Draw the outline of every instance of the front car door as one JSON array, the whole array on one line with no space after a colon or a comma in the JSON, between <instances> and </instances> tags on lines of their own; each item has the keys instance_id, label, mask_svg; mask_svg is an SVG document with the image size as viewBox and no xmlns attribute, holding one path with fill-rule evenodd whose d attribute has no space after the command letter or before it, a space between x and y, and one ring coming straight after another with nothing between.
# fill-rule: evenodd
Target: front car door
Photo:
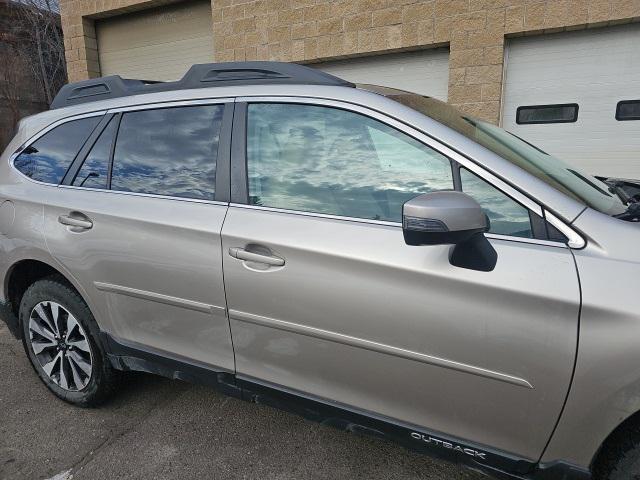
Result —
<instances>
[{"instance_id":1,"label":"front car door","mask_svg":"<svg viewBox=\"0 0 640 480\"><path fill-rule=\"evenodd\" d=\"M419 431L439 432L475 445L485 445L533 462L539 458L559 416L569 386L576 350L579 304L579 285L571 251L562 243L536 239L534 224L541 219L542 208L482 168L436 141L384 115L359 106L332 101L283 98L247 99L236 105L234 136L234 145L232 163L232 200L223 230L223 257L226 289L238 377L388 418ZM401 204L420 193L460 187L479 200L492 222L491 242L498 253L498 266L490 273L453 267L449 262L450 246L412 247L404 244L401 225ZM429 441L430 436L415 435L415 442Z\"/></svg>"},{"instance_id":2,"label":"front car door","mask_svg":"<svg viewBox=\"0 0 640 480\"><path fill-rule=\"evenodd\" d=\"M52 254L86 290L85 294L102 329L123 345L153 351L230 371L235 368L225 301L220 250L221 230L227 208L228 185L228 159L233 101L216 100L145 106L108 111L100 130L91 138L66 176L62 186L51 196L45 210L46 240Z\"/></svg>"}]
</instances>

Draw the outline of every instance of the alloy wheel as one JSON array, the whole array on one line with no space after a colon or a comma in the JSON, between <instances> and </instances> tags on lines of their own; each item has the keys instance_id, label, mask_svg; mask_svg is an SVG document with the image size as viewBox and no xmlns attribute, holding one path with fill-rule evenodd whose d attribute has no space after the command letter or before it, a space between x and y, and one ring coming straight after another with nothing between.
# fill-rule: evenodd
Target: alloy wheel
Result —
<instances>
[{"instance_id":1,"label":"alloy wheel","mask_svg":"<svg viewBox=\"0 0 640 480\"><path fill-rule=\"evenodd\" d=\"M74 316L64 306L52 301L44 301L36 305L31 312L29 320L29 326L30 346L37 360L45 373L53 382L64 390L73 391L79 391L85 388L91 379L92 371L92 352L86 333Z\"/></svg>"}]
</instances>

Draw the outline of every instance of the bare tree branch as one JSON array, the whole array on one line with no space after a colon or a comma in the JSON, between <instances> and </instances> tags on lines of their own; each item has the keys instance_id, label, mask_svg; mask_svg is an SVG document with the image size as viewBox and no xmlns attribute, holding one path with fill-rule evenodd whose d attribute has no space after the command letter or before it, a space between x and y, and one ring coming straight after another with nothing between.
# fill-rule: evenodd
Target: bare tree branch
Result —
<instances>
[{"instance_id":1,"label":"bare tree branch","mask_svg":"<svg viewBox=\"0 0 640 480\"><path fill-rule=\"evenodd\" d=\"M44 97L49 104L57 92L66 82L67 76L58 0L21 0L15 4L17 11L18 20L21 29L25 35L20 48L27 60L27 64L31 70L33 76L41 86Z\"/></svg>"}]
</instances>

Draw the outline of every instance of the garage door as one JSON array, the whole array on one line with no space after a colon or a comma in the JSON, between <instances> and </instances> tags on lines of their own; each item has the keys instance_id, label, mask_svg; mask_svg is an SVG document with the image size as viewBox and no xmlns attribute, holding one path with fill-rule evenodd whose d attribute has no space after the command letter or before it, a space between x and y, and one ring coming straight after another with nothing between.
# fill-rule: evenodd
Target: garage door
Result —
<instances>
[{"instance_id":1,"label":"garage door","mask_svg":"<svg viewBox=\"0 0 640 480\"><path fill-rule=\"evenodd\" d=\"M124 77L151 80L176 80L182 77L192 64L212 62L214 56L211 5L209 0L190 2L133 13L98 21L96 27L100 63L102 75L118 74Z\"/></svg>"},{"instance_id":2,"label":"garage door","mask_svg":"<svg viewBox=\"0 0 640 480\"><path fill-rule=\"evenodd\" d=\"M366 83L402 89L447 101L449 66L449 49L435 49L409 53L395 54L388 54L372 57L367 57L329 62L310 65L354 83Z\"/></svg>"},{"instance_id":3,"label":"garage door","mask_svg":"<svg viewBox=\"0 0 640 480\"><path fill-rule=\"evenodd\" d=\"M640 25L633 24L620 26L513 39L508 42L502 126L556 156L581 167L589 173L630 178L640 178Z\"/></svg>"}]
</instances>

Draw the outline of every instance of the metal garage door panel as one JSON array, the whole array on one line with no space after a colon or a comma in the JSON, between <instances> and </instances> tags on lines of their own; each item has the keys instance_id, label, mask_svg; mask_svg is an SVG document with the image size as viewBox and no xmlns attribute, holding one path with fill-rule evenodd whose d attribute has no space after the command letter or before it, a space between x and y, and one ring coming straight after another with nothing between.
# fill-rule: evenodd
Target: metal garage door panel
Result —
<instances>
[{"instance_id":1,"label":"metal garage door panel","mask_svg":"<svg viewBox=\"0 0 640 480\"><path fill-rule=\"evenodd\" d=\"M503 127L539 146L550 153L582 168L589 173L640 179L640 121L616 121L615 116L616 106L619 100L640 99L640 25L632 24L620 26L513 39L508 43L503 114ZM576 103L580 106L577 123L529 125L516 125L517 106L555 104Z\"/></svg>"},{"instance_id":2,"label":"metal garage door panel","mask_svg":"<svg viewBox=\"0 0 640 480\"><path fill-rule=\"evenodd\" d=\"M102 75L117 74L127 78L136 78L150 80L175 80L181 78L192 64L212 62L214 57L211 6L210 0L203 1L182 3L107 19L97 22L96 27L100 62Z\"/></svg>"},{"instance_id":3,"label":"metal garage door panel","mask_svg":"<svg viewBox=\"0 0 640 480\"><path fill-rule=\"evenodd\" d=\"M434 49L417 52L394 54L390 54L321 63L310 65L354 83L367 83L397 88L437 98L446 102L448 91L449 63L449 49Z\"/></svg>"}]
</instances>

